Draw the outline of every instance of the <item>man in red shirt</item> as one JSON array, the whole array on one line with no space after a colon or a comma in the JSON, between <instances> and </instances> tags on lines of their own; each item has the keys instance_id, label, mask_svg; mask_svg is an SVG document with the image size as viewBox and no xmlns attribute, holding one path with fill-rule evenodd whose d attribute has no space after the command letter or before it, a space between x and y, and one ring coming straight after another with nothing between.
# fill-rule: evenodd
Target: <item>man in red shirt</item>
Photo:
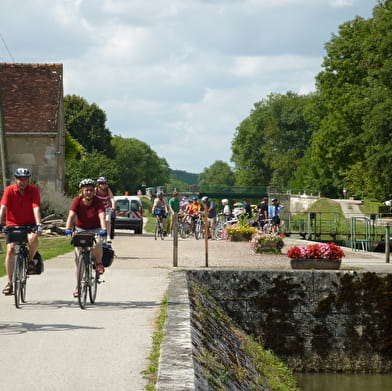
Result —
<instances>
[{"instance_id":1,"label":"man in red shirt","mask_svg":"<svg viewBox=\"0 0 392 391\"><path fill-rule=\"evenodd\" d=\"M99 198L95 194L95 182L91 179L84 179L79 183L80 195L73 199L69 211L66 226L65 234L71 237L73 228L77 231L88 231L97 233L101 236L106 236L105 207ZM92 252L96 260L96 269L100 274L104 274L104 268L102 262L102 248L101 243L96 243L93 247ZM78 257L75 257L76 274L77 276L77 261ZM77 289L73 293L74 297L77 297L78 293Z\"/></svg>"},{"instance_id":2,"label":"man in red shirt","mask_svg":"<svg viewBox=\"0 0 392 391\"><path fill-rule=\"evenodd\" d=\"M29 181L31 174L27 168L18 168L14 174L16 183L6 188L2 197L0 209L0 221L1 225L12 226L29 226L38 225L37 232L28 233L29 253L29 270L34 268L33 258L38 248L38 237L42 232L40 208L40 193L38 188L30 184ZM14 243L9 243L7 237L7 251L5 259L5 263L8 279L7 285L3 290L4 295L12 295L12 285L13 263L15 255L14 247Z\"/></svg>"}]
</instances>

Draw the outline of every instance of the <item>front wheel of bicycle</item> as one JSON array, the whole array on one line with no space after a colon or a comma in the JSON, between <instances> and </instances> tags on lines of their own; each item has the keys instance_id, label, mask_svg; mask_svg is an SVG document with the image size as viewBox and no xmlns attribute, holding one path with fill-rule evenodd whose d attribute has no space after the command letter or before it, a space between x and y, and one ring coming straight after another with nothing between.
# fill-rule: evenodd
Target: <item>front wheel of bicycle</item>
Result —
<instances>
[{"instance_id":1,"label":"front wheel of bicycle","mask_svg":"<svg viewBox=\"0 0 392 391\"><path fill-rule=\"evenodd\" d=\"M14 300L16 308L20 308L21 294L21 278L23 263L23 258L21 254L18 254L15 258L14 262L13 279Z\"/></svg>"},{"instance_id":2,"label":"front wheel of bicycle","mask_svg":"<svg viewBox=\"0 0 392 391\"><path fill-rule=\"evenodd\" d=\"M91 265L93 264L96 265L96 262L95 257L91 256L93 257L92 261L93 262L89 264L89 274L90 278L89 291L90 302L95 304L97 293L97 288L99 276L99 274L96 269L97 268L93 269Z\"/></svg>"},{"instance_id":3,"label":"front wheel of bicycle","mask_svg":"<svg viewBox=\"0 0 392 391\"><path fill-rule=\"evenodd\" d=\"M202 225L201 221L197 221L196 223L195 230L195 239L197 240L201 238L202 238Z\"/></svg>"},{"instance_id":4,"label":"front wheel of bicycle","mask_svg":"<svg viewBox=\"0 0 392 391\"><path fill-rule=\"evenodd\" d=\"M27 269L28 259L26 258L25 257L22 263L20 278L20 284L21 300L24 304L26 301L26 297L27 277Z\"/></svg>"},{"instance_id":5,"label":"front wheel of bicycle","mask_svg":"<svg viewBox=\"0 0 392 391\"><path fill-rule=\"evenodd\" d=\"M183 223L179 224L179 234L182 239L186 239L190 236L191 232L191 225L187 222L181 222Z\"/></svg>"},{"instance_id":6,"label":"front wheel of bicycle","mask_svg":"<svg viewBox=\"0 0 392 391\"><path fill-rule=\"evenodd\" d=\"M89 273L88 266L89 260L87 254L79 254L78 265L77 279L78 283L78 299L79 305L81 309L85 309L86 306L87 292L89 284Z\"/></svg>"}]
</instances>

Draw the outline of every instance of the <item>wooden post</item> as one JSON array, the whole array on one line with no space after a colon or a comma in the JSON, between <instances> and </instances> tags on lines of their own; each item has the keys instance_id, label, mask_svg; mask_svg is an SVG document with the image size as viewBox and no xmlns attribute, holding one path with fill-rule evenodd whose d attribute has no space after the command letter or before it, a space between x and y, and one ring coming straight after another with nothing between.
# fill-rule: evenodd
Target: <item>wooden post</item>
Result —
<instances>
[{"instance_id":1,"label":"wooden post","mask_svg":"<svg viewBox=\"0 0 392 391\"><path fill-rule=\"evenodd\" d=\"M208 243L209 229L208 212L207 205L205 205L204 210L205 231L205 267L208 267Z\"/></svg>"},{"instance_id":2,"label":"wooden post","mask_svg":"<svg viewBox=\"0 0 392 391\"><path fill-rule=\"evenodd\" d=\"M390 227L388 223L386 227L385 242L385 257L386 263L390 263Z\"/></svg>"},{"instance_id":3,"label":"wooden post","mask_svg":"<svg viewBox=\"0 0 392 391\"><path fill-rule=\"evenodd\" d=\"M178 265L178 213L174 213L171 218L174 218L173 227L173 233L172 231L173 237L173 267L177 267Z\"/></svg>"}]
</instances>

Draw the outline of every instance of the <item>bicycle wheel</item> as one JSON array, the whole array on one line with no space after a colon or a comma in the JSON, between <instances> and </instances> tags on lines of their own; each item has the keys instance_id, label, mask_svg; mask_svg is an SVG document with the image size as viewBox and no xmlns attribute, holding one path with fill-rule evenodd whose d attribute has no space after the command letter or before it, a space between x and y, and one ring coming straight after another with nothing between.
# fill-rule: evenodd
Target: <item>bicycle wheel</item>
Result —
<instances>
[{"instance_id":1,"label":"bicycle wheel","mask_svg":"<svg viewBox=\"0 0 392 391\"><path fill-rule=\"evenodd\" d=\"M21 300L24 304L26 301L26 297L27 277L28 279L27 271L28 265L28 253L26 253L26 255L23 259L21 270L20 279L20 286L21 296Z\"/></svg>"},{"instance_id":2,"label":"bicycle wheel","mask_svg":"<svg viewBox=\"0 0 392 391\"><path fill-rule=\"evenodd\" d=\"M16 308L20 308L21 294L21 277L23 262L23 258L21 254L19 254L15 256L13 273L13 280L14 300Z\"/></svg>"},{"instance_id":3,"label":"bicycle wheel","mask_svg":"<svg viewBox=\"0 0 392 391\"><path fill-rule=\"evenodd\" d=\"M154 235L156 241L159 234L159 222L157 218L155 226L155 230Z\"/></svg>"},{"instance_id":4,"label":"bicycle wheel","mask_svg":"<svg viewBox=\"0 0 392 391\"><path fill-rule=\"evenodd\" d=\"M225 226L224 221L219 220L216 225L215 228L214 235L216 240L218 240L222 239L224 227Z\"/></svg>"},{"instance_id":5,"label":"bicycle wheel","mask_svg":"<svg viewBox=\"0 0 392 391\"><path fill-rule=\"evenodd\" d=\"M179 225L179 234L181 238L186 239L190 236L191 230L191 226L188 222L184 222Z\"/></svg>"},{"instance_id":6,"label":"bicycle wheel","mask_svg":"<svg viewBox=\"0 0 392 391\"><path fill-rule=\"evenodd\" d=\"M202 232L201 233L202 229L202 223L200 219L198 219L195 226L195 239L197 240L201 238Z\"/></svg>"},{"instance_id":7,"label":"bicycle wheel","mask_svg":"<svg viewBox=\"0 0 392 391\"><path fill-rule=\"evenodd\" d=\"M89 292L90 302L95 304L97 292L97 288L99 276L99 274L96 269L97 268L93 269L92 264L96 265L96 261L94 256L92 255L91 254L92 259L92 263L89 263L88 267L89 269L89 274L90 278L89 282Z\"/></svg>"},{"instance_id":8,"label":"bicycle wheel","mask_svg":"<svg viewBox=\"0 0 392 391\"><path fill-rule=\"evenodd\" d=\"M88 254L80 254L78 261L78 271L77 276L78 280L78 299L79 305L81 309L85 309L86 305L87 293L89 282L89 274L88 265L89 261L88 258Z\"/></svg>"},{"instance_id":9,"label":"bicycle wheel","mask_svg":"<svg viewBox=\"0 0 392 391\"><path fill-rule=\"evenodd\" d=\"M159 221L159 234L161 238L162 241L164 238L164 232L163 228L162 221Z\"/></svg>"}]
</instances>

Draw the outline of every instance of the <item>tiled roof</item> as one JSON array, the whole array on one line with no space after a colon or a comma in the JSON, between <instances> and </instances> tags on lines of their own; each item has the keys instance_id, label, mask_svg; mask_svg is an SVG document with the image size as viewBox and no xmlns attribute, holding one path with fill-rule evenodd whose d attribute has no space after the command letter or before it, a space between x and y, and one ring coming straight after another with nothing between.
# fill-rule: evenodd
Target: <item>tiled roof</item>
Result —
<instances>
[{"instance_id":1,"label":"tiled roof","mask_svg":"<svg viewBox=\"0 0 392 391\"><path fill-rule=\"evenodd\" d=\"M60 107L60 99L62 99L62 88L63 68L62 64L34 64L12 63L0 63L0 103L2 111L5 133L49 133L57 131L57 120Z\"/></svg>"}]
</instances>

